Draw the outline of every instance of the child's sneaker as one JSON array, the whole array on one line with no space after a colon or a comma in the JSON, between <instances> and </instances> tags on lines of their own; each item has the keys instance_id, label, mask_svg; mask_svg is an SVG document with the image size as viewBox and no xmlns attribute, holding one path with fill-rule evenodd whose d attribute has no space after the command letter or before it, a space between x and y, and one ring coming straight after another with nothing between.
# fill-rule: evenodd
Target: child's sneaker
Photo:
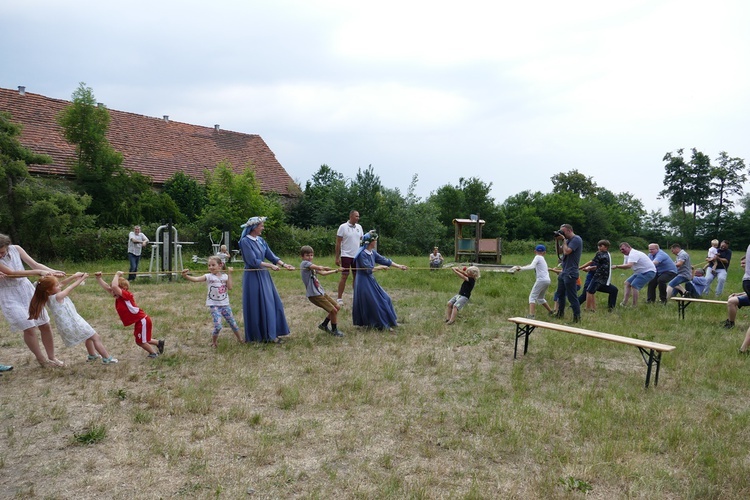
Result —
<instances>
[{"instance_id":1,"label":"child's sneaker","mask_svg":"<svg viewBox=\"0 0 750 500\"><path fill-rule=\"evenodd\" d=\"M331 333L331 330L328 329L327 325L326 325L322 323L318 325L318 328L323 331L327 333Z\"/></svg>"},{"instance_id":2,"label":"child's sneaker","mask_svg":"<svg viewBox=\"0 0 750 500\"><path fill-rule=\"evenodd\" d=\"M102 358L98 355L93 355L89 354L87 357L87 362L95 362L101 359Z\"/></svg>"},{"instance_id":3,"label":"child's sneaker","mask_svg":"<svg viewBox=\"0 0 750 500\"><path fill-rule=\"evenodd\" d=\"M118 363L118 359L117 359L112 356L111 356L107 358L103 358L102 361L103 364L114 364Z\"/></svg>"},{"instance_id":4,"label":"child's sneaker","mask_svg":"<svg viewBox=\"0 0 750 500\"><path fill-rule=\"evenodd\" d=\"M343 332L342 332L337 329L335 329L330 332L333 336L338 337L342 337L344 336Z\"/></svg>"},{"instance_id":5,"label":"child's sneaker","mask_svg":"<svg viewBox=\"0 0 750 500\"><path fill-rule=\"evenodd\" d=\"M150 353L149 355L148 353L148 358L154 359L152 358L156 358L160 355L157 353Z\"/></svg>"},{"instance_id":6,"label":"child's sneaker","mask_svg":"<svg viewBox=\"0 0 750 500\"><path fill-rule=\"evenodd\" d=\"M337 301L337 303L338 305L343 307L344 303L342 298L338 298Z\"/></svg>"},{"instance_id":7,"label":"child's sneaker","mask_svg":"<svg viewBox=\"0 0 750 500\"><path fill-rule=\"evenodd\" d=\"M163 354L164 350L165 341L163 340L159 340L158 343L157 347L159 352L159 354Z\"/></svg>"}]
</instances>

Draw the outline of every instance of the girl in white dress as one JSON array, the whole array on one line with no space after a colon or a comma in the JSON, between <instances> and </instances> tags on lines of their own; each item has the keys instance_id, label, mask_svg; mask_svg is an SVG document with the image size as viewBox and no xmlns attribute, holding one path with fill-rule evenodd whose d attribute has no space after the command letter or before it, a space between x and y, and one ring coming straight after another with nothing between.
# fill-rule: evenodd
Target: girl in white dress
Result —
<instances>
[{"instance_id":1,"label":"girl in white dress","mask_svg":"<svg viewBox=\"0 0 750 500\"><path fill-rule=\"evenodd\" d=\"M0 234L0 273L6 275L0 279L0 307L12 331L23 331L24 341L41 366L64 366L64 363L55 357L54 340L47 313L43 312L37 320L28 320L28 306L34 292L34 287L26 276L44 276L48 275L65 276L64 272L55 270L38 263L28 255L24 249L17 245L12 245L8 235ZM35 330L39 329L46 356L42 353ZM23 267L25 262L31 269L27 270Z\"/></svg>"},{"instance_id":2,"label":"girl in white dress","mask_svg":"<svg viewBox=\"0 0 750 500\"><path fill-rule=\"evenodd\" d=\"M100 337L91 326L78 314L74 304L68 296L70 292L83 282L89 274L78 272L60 282L55 276L48 275L39 279L29 306L29 319L34 319L43 314L45 305L49 308L50 315L54 318L57 330L67 347L77 345L84 341L88 352L88 361L95 361L101 358L103 364L118 363L117 359L110 356L103 344ZM64 290L61 288L69 284Z\"/></svg>"}]
</instances>

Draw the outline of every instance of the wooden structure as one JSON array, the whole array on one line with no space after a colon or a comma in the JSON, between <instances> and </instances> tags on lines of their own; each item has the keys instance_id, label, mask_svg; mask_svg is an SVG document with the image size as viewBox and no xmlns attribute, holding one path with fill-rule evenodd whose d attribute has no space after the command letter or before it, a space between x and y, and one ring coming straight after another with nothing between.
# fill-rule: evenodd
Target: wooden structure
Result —
<instances>
[{"instance_id":1,"label":"wooden structure","mask_svg":"<svg viewBox=\"0 0 750 500\"><path fill-rule=\"evenodd\" d=\"M654 387L658 385L661 358L663 353L672 351L677 347L669 345L639 339L600 332L526 318L514 317L507 320L516 324L516 335L514 351L514 358L516 360L519 338L524 337L523 355L527 354L530 334L537 328L541 328L578 335L633 346L638 349L647 367L645 383L647 389L651 380L652 368L655 368L654 379Z\"/></svg>"},{"instance_id":2,"label":"wooden structure","mask_svg":"<svg viewBox=\"0 0 750 500\"><path fill-rule=\"evenodd\" d=\"M454 253L456 261L460 261L462 257L466 257L470 260L478 263L483 257L492 259L499 264L502 256L501 238L482 238L482 228L486 221L479 219L453 219L455 234ZM474 228L474 235L464 235L464 229Z\"/></svg>"}]
</instances>

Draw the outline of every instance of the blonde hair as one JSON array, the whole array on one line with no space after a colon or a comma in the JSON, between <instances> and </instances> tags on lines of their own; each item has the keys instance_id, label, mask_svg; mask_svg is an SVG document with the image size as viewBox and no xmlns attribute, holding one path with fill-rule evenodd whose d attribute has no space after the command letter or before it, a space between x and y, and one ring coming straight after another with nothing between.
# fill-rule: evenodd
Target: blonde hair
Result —
<instances>
[{"instance_id":1,"label":"blonde hair","mask_svg":"<svg viewBox=\"0 0 750 500\"><path fill-rule=\"evenodd\" d=\"M466 271L467 273L468 274L476 279L480 279L480 271L478 267L474 266L469 266Z\"/></svg>"},{"instance_id":2,"label":"blonde hair","mask_svg":"<svg viewBox=\"0 0 750 500\"><path fill-rule=\"evenodd\" d=\"M128 290L129 290L129 281L123 277L119 277L118 280L118 285L121 289Z\"/></svg>"},{"instance_id":3,"label":"blonde hair","mask_svg":"<svg viewBox=\"0 0 750 500\"><path fill-rule=\"evenodd\" d=\"M223 252L227 252L227 246L225 245L221 245L220 247L220 251Z\"/></svg>"},{"instance_id":4,"label":"blonde hair","mask_svg":"<svg viewBox=\"0 0 750 500\"><path fill-rule=\"evenodd\" d=\"M36 287L29 306L29 320L35 320L40 317L49 298L52 294L52 288L58 284L56 276L48 275L40 278L36 283Z\"/></svg>"},{"instance_id":5,"label":"blonde hair","mask_svg":"<svg viewBox=\"0 0 750 500\"><path fill-rule=\"evenodd\" d=\"M714 239L711 241L711 245L713 246L717 246L719 245L719 241L718 239Z\"/></svg>"}]
</instances>

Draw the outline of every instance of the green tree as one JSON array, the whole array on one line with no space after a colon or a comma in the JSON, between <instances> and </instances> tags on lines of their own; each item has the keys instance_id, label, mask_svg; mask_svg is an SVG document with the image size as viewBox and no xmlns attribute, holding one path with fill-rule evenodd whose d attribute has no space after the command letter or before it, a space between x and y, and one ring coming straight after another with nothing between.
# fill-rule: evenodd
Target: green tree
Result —
<instances>
[{"instance_id":1,"label":"green tree","mask_svg":"<svg viewBox=\"0 0 750 500\"><path fill-rule=\"evenodd\" d=\"M710 158L693 147L690 161L686 162L683 157L684 149L679 149L674 153L667 152L662 160L666 162L664 182L665 189L660 192L659 196L668 200L670 207L670 213L686 244L690 244L694 242L700 215L707 210L711 194L711 169Z\"/></svg>"},{"instance_id":2,"label":"green tree","mask_svg":"<svg viewBox=\"0 0 750 500\"><path fill-rule=\"evenodd\" d=\"M92 89L81 83L72 96L72 102L58 117L58 123L62 128L65 139L76 147L77 158L72 168L76 177L76 183L80 192L91 195L91 203L87 212L96 216L100 225L127 225L144 222L142 218L144 211L141 205L142 199L151 199L151 180L146 176L126 170L122 165L123 158L121 154L112 148L107 139L110 117L108 110L102 106L98 106Z\"/></svg>"},{"instance_id":3,"label":"green tree","mask_svg":"<svg viewBox=\"0 0 750 500\"><path fill-rule=\"evenodd\" d=\"M733 196L741 197L743 193L743 185L747 179L745 161L741 158L730 158L726 152L722 151L716 161L717 165L713 166L711 170L711 185L710 206L713 207L712 214L712 234L720 234L722 230L722 223L728 216L734 206Z\"/></svg>"},{"instance_id":4,"label":"green tree","mask_svg":"<svg viewBox=\"0 0 750 500\"><path fill-rule=\"evenodd\" d=\"M18 138L21 132L21 126L12 122L12 117L8 113L0 112L0 230L10 236L13 241L23 244L28 250L41 259L45 259L56 256L55 250L58 237L92 225L92 218L83 215L90 201L88 196L79 196L67 189L64 182L35 178L29 175L27 163L38 164L49 164L52 160L49 156L36 154L22 146Z\"/></svg>"},{"instance_id":5,"label":"green tree","mask_svg":"<svg viewBox=\"0 0 750 500\"><path fill-rule=\"evenodd\" d=\"M517 240L548 239L552 236L543 233L549 227L538 214L538 206L544 195L540 192L533 193L527 190L509 197L501 204L500 209L503 215L506 227L506 237L512 241Z\"/></svg>"},{"instance_id":6,"label":"green tree","mask_svg":"<svg viewBox=\"0 0 750 500\"><path fill-rule=\"evenodd\" d=\"M349 188L350 193L350 197L357 206L351 208L359 211L361 218L360 222L363 226L373 224L375 215L381 203L383 196L382 192L383 188L379 177L374 172L371 164L365 169L358 169L357 173ZM347 210L345 215L348 219L348 214L349 210Z\"/></svg>"},{"instance_id":7,"label":"green tree","mask_svg":"<svg viewBox=\"0 0 750 500\"><path fill-rule=\"evenodd\" d=\"M332 227L336 226L348 218L349 211L358 207L353 206L347 182L343 175L324 164L319 169L306 184L301 197L290 211L290 219L293 224L299 227L308 228L315 226Z\"/></svg>"},{"instance_id":8,"label":"green tree","mask_svg":"<svg viewBox=\"0 0 750 500\"><path fill-rule=\"evenodd\" d=\"M238 238L241 231L240 226L253 216L267 216L268 220L265 225L269 229L283 224L283 211L278 201L265 196L261 193L259 184L256 179L252 166L248 165L241 174L235 174L228 162L220 162L213 172L206 171L206 189L208 201L199 220L198 225L205 235L211 234L218 239L226 227Z\"/></svg>"},{"instance_id":9,"label":"green tree","mask_svg":"<svg viewBox=\"0 0 750 500\"><path fill-rule=\"evenodd\" d=\"M597 189L597 185L593 182L592 177L587 177L576 169L564 173L559 173L552 176L551 180L553 184L553 193L573 192L582 198L589 198L595 196Z\"/></svg>"},{"instance_id":10,"label":"green tree","mask_svg":"<svg viewBox=\"0 0 750 500\"><path fill-rule=\"evenodd\" d=\"M201 185L197 180L187 175L183 171L178 171L164 183L163 192L173 200L181 213L185 216L188 221L195 221L202 211L207 201L205 186Z\"/></svg>"}]
</instances>

